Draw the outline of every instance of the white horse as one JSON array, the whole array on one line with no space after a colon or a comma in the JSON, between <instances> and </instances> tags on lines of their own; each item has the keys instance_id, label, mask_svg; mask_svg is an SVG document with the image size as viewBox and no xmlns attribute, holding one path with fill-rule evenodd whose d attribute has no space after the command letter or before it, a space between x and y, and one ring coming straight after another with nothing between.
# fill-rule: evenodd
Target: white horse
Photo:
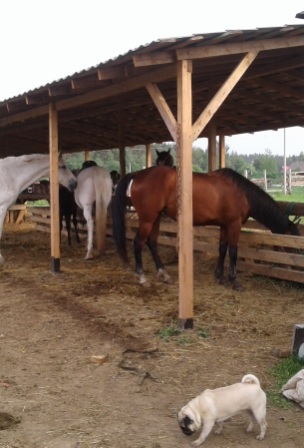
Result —
<instances>
[{"instance_id":1,"label":"white horse","mask_svg":"<svg viewBox=\"0 0 304 448\"><path fill-rule=\"evenodd\" d=\"M110 174L105 168L97 166L92 166L81 170L77 177L77 187L75 190L75 199L77 204L83 211L84 216L87 223L87 230L88 234L87 243L87 251L85 259L93 259L93 246L94 224L93 212L95 203L96 238L97 249L101 255L105 252L105 248L106 230L108 207L112 197L112 180Z\"/></svg>"},{"instance_id":2,"label":"white horse","mask_svg":"<svg viewBox=\"0 0 304 448\"><path fill-rule=\"evenodd\" d=\"M45 176L49 176L50 168L50 158L48 154L32 154L15 157L8 157L0 160L0 241L1 239L6 213L10 206L15 203L17 198L21 192L27 188L36 181ZM59 159L59 182L71 190L76 189L77 181L74 175L66 166L61 157ZM0 251L0 263L4 263L4 259Z\"/></svg>"}]
</instances>

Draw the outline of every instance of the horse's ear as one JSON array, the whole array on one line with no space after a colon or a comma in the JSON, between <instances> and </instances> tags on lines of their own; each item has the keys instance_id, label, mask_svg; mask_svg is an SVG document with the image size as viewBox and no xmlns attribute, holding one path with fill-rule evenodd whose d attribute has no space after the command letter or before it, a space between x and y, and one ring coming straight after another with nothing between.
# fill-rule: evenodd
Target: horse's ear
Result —
<instances>
[{"instance_id":1,"label":"horse's ear","mask_svg":"<svg viewBox=\"0 0 304 448\"><path fill-rule=\"evenodd\" d=\"M62 158L62 154L61 149L58 153L58 159L61 159Z\"/></svg>"},{"instance_id":2,"label":"horse's ear","mask_svg":"<svg viewBox=\"0 0 304 448\"><path fill-rule=\"evenodd\" d=\"M167 152L169 155L171 151L171 148L169 148Z\"/></svg>"},{"instance_id":3,"label":"horse's ear","mask_svg":"<svg viewBox=\"0 0 304 448\"><path fill-rule=\"evenodd\" d=\"M156 151L157 155L160 155L160 153L156 148Z\"/></svg>"}]
</instances>

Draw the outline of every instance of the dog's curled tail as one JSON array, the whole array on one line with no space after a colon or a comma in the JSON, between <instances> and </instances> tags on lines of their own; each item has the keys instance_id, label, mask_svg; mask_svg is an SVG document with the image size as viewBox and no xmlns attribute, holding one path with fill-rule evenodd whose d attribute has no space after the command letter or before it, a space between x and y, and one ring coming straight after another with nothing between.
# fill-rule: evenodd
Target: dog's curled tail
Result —
<instances>
[{"instance_id":1,"label":"dog's curled tail","mask_svg":"<svg viewBox=\"0 0 304 448\"><path fill-rule=\"evenodd\" d=\"M260 383L257 377L251 374L244 375L241 381L242 383L255 384L260 387Z\"/></svg>"}]
</instances>

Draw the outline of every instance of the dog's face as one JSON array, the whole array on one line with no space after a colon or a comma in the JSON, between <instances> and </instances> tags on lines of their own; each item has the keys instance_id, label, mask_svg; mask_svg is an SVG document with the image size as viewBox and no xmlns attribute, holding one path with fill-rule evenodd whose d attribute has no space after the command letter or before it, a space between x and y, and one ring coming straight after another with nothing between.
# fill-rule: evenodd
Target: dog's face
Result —
<instances>
[{"instance_id":1,"label":"dog's face","mask_svg":"<svg viewBox=\"0 0 304 448\"><path fill-rule=\"evenodd\" d=\"M189 404L188 404L181 409L178 414L178 419L179 425L181 429L185 435L190 436L201 427L201 418L199 413Z\"/></svg>"}]
</instances>

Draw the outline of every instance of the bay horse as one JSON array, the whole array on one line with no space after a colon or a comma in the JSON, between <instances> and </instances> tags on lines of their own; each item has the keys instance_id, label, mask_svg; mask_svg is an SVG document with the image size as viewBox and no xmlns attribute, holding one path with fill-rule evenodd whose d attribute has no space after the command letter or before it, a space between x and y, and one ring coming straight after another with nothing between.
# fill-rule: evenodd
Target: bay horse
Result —
<instances>
[{"instance_id":1,"label":"bay horse","mask_svg":"<svg viewBox=\"0 0 304 448\"><path fill-rule=\"evenodd\" d=\"M43 177L49 176L50 172L50 158L48 154L31 154L17 157L8 157L0 160L0 240L2 235L5 217L7 211L10 206L15 203L20 193L23 191L36 181ZM77 180L69 168L65 164L62 158L59 156L58 165L58 177L59 183L65 186L71 190L75 189L77 184ZM0 263L4 262L4 258L0 252Z\"/></svg>"},{"instance_id":2,"label":"bay horse","mask_svg":"<svg viewBox=\"0 0 304 448\"><path fill-rule=\"evenodd\" d=\"M108 207L112 197L112 180L109 172L103 167L93 165L81 170L77 177L77 187L74 192L77 205L82 209L87 225L88 238L87 239L87 251L85 259L93 259L94 217L94 208L95 206L96 235L96 243L98 252L102 255L105 251L106 230Z\"/></svg>"},{"instance_id":3,"label":"bay horse","mask_svg":"<svg viewBox=\"0 0 304 448\"><path fill-rule=\"evenodd\" d=\"M169 149L166 151L160 151L156 150L157 155L156 164L158 166L163 165L173 167L174 163L174 160L171 154L170 153L171 150Z\"/></svg>"},{"instance_id":4,"label":"bay horse","mask_svg":"<svg viewBox=\"0 0 304 448\"><path fill-rule=\"evenodd\" d=\"M224 269L224 261L228 249L230 261L229 270L229 279L234 289L241 289L236 279L236 270L238 241L242 225L251 217L258 221L274 233L300 235L297 225L290 221L272 197L259 187L243 176L229 168L222 168L207 174L193 173L193 226L216 225L220 227L219 252L215 275L220 284L225 284ZM167 166L157 166L128 174L122 178L116 189L112 205L113 235L119 254L123 261L127 263L125 212L129 199L138 214L139 227L134 239L135 271L139 279L140 284L147 285L147 281L143 271L142 258L142 251L146 242L158 271L158 277L165 282L169 282L170 278L159 256L157 249L157 242L162 213L173 219L177 220L177 173L175 169ZM130 198L126 194L130 191Z\"/></svg>"}]
</instances>

